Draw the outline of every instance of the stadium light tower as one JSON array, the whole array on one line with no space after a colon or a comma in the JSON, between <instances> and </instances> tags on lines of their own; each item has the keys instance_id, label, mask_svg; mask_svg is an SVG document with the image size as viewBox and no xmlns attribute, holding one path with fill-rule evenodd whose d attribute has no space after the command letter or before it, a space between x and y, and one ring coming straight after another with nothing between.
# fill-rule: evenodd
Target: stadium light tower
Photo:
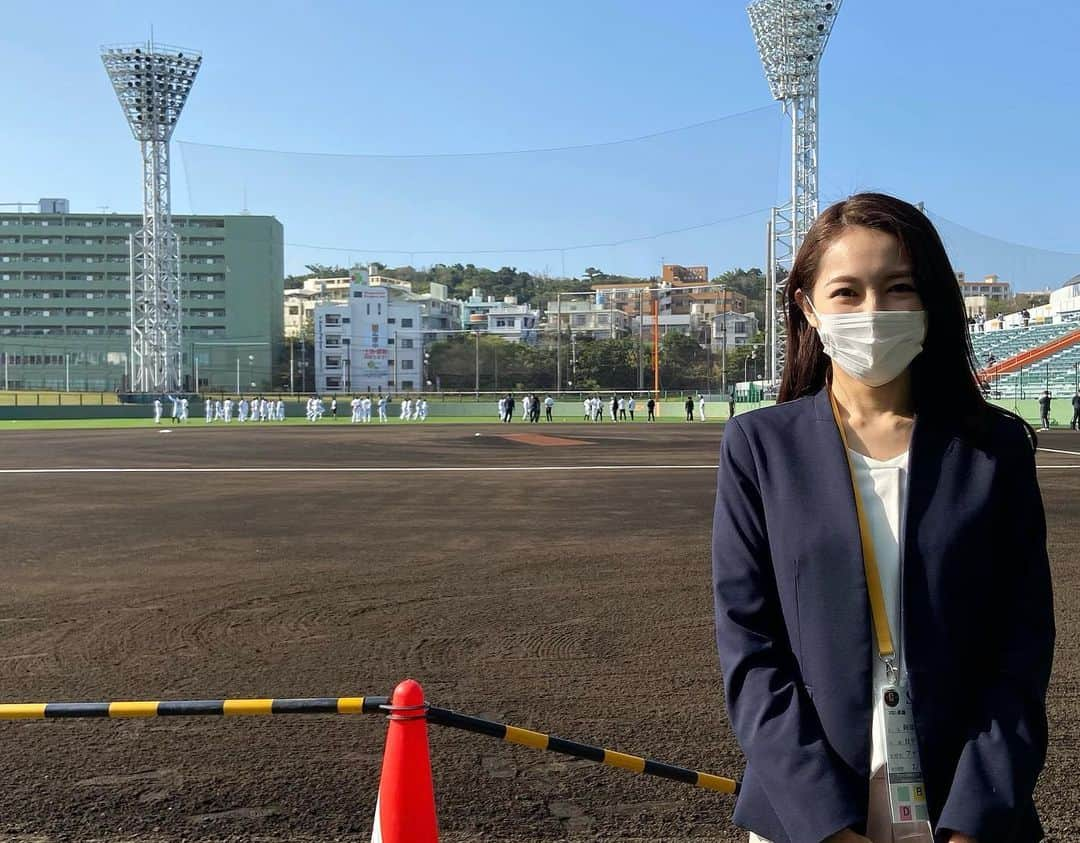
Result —
<instances>
[{"instance_id":1,"label":"stadium light tower","mask_svg":"<svg viewBox=\"0 0 1080 843\"><path fill-rule=\"evenodd\" d=\"M784 112L791 119L791 194L788 202L772 210L769 226L766 315L768 333L766 375L775 385L782 370L786 341L783 305L783 282L777 279L777 264L789 269L808 230L818 213L818 117L819 65L842 0L753 0L747 9L756 44L773 97L782 103Z\"/></svg>"},{"instance_id":2,"label":"stadium light tower","mask_svg":"<svg viewBox=\"0 0 1080 843\"><path fill-rule=\"evenodd\" d=\"M187 99L201 63L201 56L194 51L150 43L102 48L102 60L134 136L140 144L143 163L143 226L132 236L130 248L131 310L131 387L133 391L164 393L180 389L182 362L179 242L171 220L169 143L178 118Z\"/></svg>"}]
</instances>

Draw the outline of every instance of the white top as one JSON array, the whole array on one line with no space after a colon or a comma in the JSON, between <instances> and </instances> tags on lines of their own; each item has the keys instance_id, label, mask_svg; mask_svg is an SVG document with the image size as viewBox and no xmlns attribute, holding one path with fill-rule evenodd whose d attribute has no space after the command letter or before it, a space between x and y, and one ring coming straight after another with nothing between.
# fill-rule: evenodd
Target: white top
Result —
<instances>
[{"instance_id":1,"label":"white top","mask_svg":"<svg viewBox=\"0 0 1080 843\"><path fill-rule=\"evenodd\" d=\"M901 607L901 583L903 522L908 490L908 452L888 460L877 460L848 449L862 503L872 538L891 635L902 677L906 675L902 646ZM873 706L870 774L885 764L885 745L882 725L880 688L887 683L884 665L877 656L875 645L873 680Z\"/></svg>"}]
</instances>

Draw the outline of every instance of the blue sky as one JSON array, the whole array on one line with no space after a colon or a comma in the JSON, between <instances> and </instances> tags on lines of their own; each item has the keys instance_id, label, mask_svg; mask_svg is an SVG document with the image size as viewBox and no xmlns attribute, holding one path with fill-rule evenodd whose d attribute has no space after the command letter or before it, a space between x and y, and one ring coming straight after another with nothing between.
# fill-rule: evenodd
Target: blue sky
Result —
<instances>
[{"instance_id":1,"label":"blue sky","mask_svg":"<svg viewBox=\"0 0 1080 843\"><path fill-rule=\"evenodd\" d=\"M317 153L407 155L563 147L631 138L768 107L771 102L742 3L737 0L580 0L440 2L190 2L138 12L127 2L20 4L9 9L0 42L7 60L0 81L6 131L0 134L0 203L66 195L78 210L140 208L138 154L97 56L100 44L143 40L153 25L157 40L202 50L205 62L174 138L181 142ZM1069 0L1034 3L962 0L846 0L822 65L821 196L823 204L859 189L882 189L926 204L939 215L995 239L1080 254L1080 171L1075 152L1080 131L1074 52L1080 5ZM561 246L634 237L736 216L777 202L783 126L774 112L717 123L663 143L611 148L621 159L622 188L614 188L572 154L559 159L562 173L496 216L473 216L450 201L438 209L415 206L462 176L457 160L414 164L397 197L366 193L373 163L367 159L282 158L245 186L251 211L275 213L286 225L286 241L342 248L324 252L289 247L289 265L381 257L349 250ZM686 236L607 250L435 257L541 270L578 273L589 263L614 271L648 273L660 257L685 263L762 264L762 218L752 216ZM236 213L244 203L238 189L212 193L215 169L235 160L259 171L258 158L190 147L198 172L185 173L175 146L174 209ZM1044 268L1029 252L1013 263L957 233L955 263L973 274L1007 267L1026 288L1060 283L1071 259L1049 256ZM496 156L469 163L477 196L496 196L538 169L528 157L514 168ZM341 213L330 200L315 214L319 194L334 183L364 196L370 215ZM547 227L561 197L580 209L580 196L565 193L563 182L597 199L589 217L562 214L562 226ZM311 189L284 188L275 167L286 167ZM714 148L723 165L709 167L705 154ZM409 255L386 255L387 263L406 263ZM628 214L629 203L649 211Z\"/></svg>"}]
</instances>

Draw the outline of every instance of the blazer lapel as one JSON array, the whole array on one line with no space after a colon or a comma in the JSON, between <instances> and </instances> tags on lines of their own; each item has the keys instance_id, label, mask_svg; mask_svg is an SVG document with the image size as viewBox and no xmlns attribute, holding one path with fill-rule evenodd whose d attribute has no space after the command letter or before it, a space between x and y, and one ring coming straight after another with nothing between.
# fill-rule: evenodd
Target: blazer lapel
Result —
<instances>
[{"instance_id":1,"label":"blazer lapel","mask_svg":"<svg viewBox=\"0 0 1080 843\"><path fill-rule=\"evenodd\" d=\"M819 473L814 482L822 494L816 496L820 510L816 516L822 524L828 525L833 547L830 569L837 578L836 585L842 587L865 585L864 565L858 521L848 460L832 411L827 385L814 398L814 411L816 422L816 432L814 446L818 452L814 461Z\"/></svg>"}]
</instances>

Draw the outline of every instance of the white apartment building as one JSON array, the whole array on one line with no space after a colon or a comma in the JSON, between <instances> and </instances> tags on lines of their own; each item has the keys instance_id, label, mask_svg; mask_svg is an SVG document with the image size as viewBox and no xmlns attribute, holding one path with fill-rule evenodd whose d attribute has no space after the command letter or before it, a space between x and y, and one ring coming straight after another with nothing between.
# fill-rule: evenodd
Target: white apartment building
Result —
<instances>
[{"instance_id":1,"label":"white apartment building","mask_svg":"<svg viewBox=\"0 0 1080 843\"><path fill-rule=\"evenodd\" d=\"M461 320L468 329L484 332L511 342L523 342L531 345L536 343L540 312L524 304L519 304L515 296L507 296L498 301L494 296L483 297L479 289L474 288L469 299L460 303L461 311Z\"/></svg>"},{"instance_id":2,"label":"white apartment building","mask_svg":"<svg viewBox=\"0 0 1080 843\"><path fill-rule=\"evenodd\" d=\"M728 312L713 317L708 321L711 326L711 343L716 350L726 344L728 349L751 344L759 330L757 316L753 313L742 313Z\"/></svg>"},{"instance_id":3,"label":"white apartment building","mask_svg":"<svg viewBox=\"0 0 1080 843\"><path fill-rule=\"evenodd\" d=\"M424 348L427 343L443 337L439 331L460 331L460 303L446 298L447 288L433 283L430 293L416 294L398 286L367 284L368 275L361 271L350 285L347 301L317 304L314 311L315 388L319 392L373 393L422 391L426 389Z\"/></svg>"},{"instance_id":4,"label":"white apartment building","mask_svg":"<svg viewBox=\"0 0 1080 843\"><path fill-rule=\"evenodd\" d=\"M700 335L702 321L700 315L692 313L678 314L660 312L658 322L654 324L654 316L648 312L632 319L632 330L635 336L638 335L640 323L640 333L645 341L651 342L653 337L654 325L658 324L659 335L661 338L670 333L680 333L696 337Z\"/></svg>"},{"instance_id":5,"label":"white apartment building","mask_svg":"<svg viewBox=\"0 0 1080 843\"><path fill-rule=\"evenodd\" d=\"M986 275L982 281L967 281L964 272L957 272L957 279L963 297L975 296L985 296L992 300L1006 300L1012 297L1011 285L1007 282L1001 281L997 274Z\"/></svg>"},{"instance_id":6,"label":"white apartment building","mask_svg":"<svg viewBox=\"0 0 1080 843\"><path fill-rule=\"evenodd\" d=\"M347 276L331 278L306 278L301 288L285 289L284 294L284 333L287 338L295 339L302 335L305 325L312 325L316 305L329 302L343 302L347 300L349 288L353 279Z\"/></svg>"},{"instance_id":7,"label":"white apartment building","mask_svg":"<svg viewBox=\"0 0 1080 843\"><path fill-rule=\"evenodd\" d=\"M605 301L600 301L602 295L598 293L595 300L581 299L572 299L548 301L545 312L547 318L545 326L546 331L554 332L558 324L564 333L570 332L577 336L585 336L595 339L607 339L624 336L630 332L634 317L615 305L616 298L612 296Z\"/></svg>"}]
</instances>

